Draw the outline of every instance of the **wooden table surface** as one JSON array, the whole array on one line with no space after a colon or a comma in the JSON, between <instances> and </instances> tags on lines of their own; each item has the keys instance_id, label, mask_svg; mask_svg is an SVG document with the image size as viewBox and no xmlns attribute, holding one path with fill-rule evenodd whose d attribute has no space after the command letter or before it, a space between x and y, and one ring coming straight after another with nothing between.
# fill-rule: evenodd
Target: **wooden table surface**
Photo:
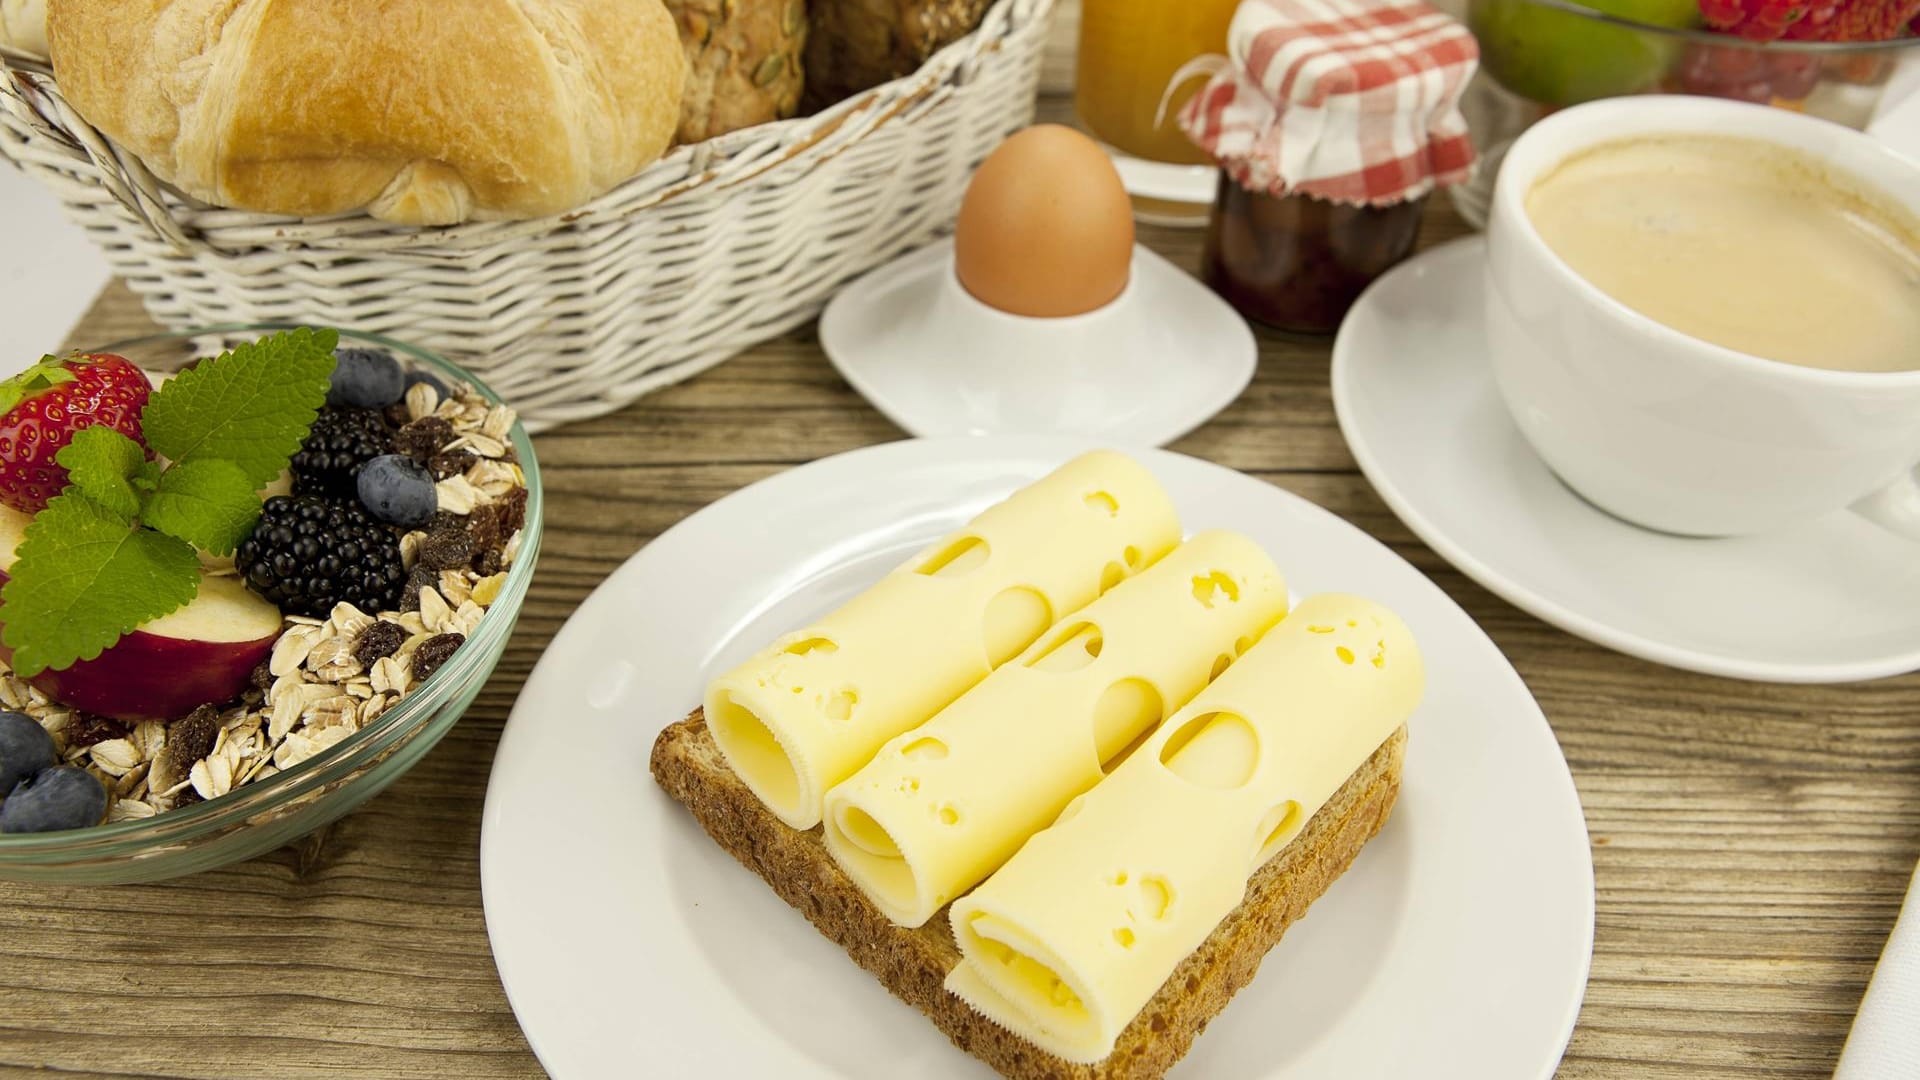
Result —
<instances>
[{"instance_id":1,"label":"wooden table surface","mask_svg":"<svg viewBox=\"0 0 1920 1080\"><path fill-rule=\"evenodd\" d=\"M834 374L806 328L607 417L563 428L535 439L548 494L545 551L516 634L494 677L464 721L405 778L327 831L249 863L160 885L83 889L0 885L0 1071L23 1067L115 1076L480 1078L538 1075L496 976L483 923L478 858L481 806L492 753L517 692L549 640L593 586L653 537L715 498L801 462L903 436ZM1335 424L1327 380L1329 346L1261 333L1259 373L1236 404L1173 448L1233 467L1306 497L1375 535L1434 579L1490 633L1539 699L1571 764L1592 836L1598 895L1592 978L1561 1077L1828 1076L1920 852L1920 675L1844 687L1769 686L1682 673L1616 654L1546 626L1470 582L1415 539L1360 476ZM116 340L152 327L131 294L110 286L71 338L74 345ZM1188 268L1197 263L1197 233L1144 228L1142 239ZM1464 228L1437 199L1422 243L1456 237Z\"/></svg>"}]
</instances>

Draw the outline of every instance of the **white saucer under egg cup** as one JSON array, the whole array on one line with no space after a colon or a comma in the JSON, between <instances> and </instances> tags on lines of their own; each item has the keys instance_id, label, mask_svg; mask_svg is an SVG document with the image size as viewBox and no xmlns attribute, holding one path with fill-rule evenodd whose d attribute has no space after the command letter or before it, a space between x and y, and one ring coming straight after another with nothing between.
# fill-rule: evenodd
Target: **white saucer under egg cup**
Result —
<instances>
[{"instance_id":1,"label":"white saucer under egg cup","mask_svg":"<svg viewBox=\"0 0 1920 1080\"><path fill-rule=\"evenodd\" d=\"M979 301L957 280L951 240L943 240L883 266L844 289L829 303L820 323L821 344L842 376L880 411L913 435L1072 433L1128 445L1162 445L1193 429L1232 402L1249 382L1258 356L1254 336L1236 312L1188 274L1148 249L1135 246L1128 286L1112 302L1083 315L1047 319L1008 314Z\"/></svg>"}]
</instances>

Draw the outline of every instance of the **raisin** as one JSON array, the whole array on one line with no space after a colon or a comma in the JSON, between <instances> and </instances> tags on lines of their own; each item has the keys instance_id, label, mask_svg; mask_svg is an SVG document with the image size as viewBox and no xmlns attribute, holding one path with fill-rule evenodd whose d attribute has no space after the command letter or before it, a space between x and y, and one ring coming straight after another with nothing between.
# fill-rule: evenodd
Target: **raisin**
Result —
<instances>
[{"instance_id":1,"label":"raisin","mask_svg":"<svg viewBox=\"0 0 1920 1080\"><path fill-rule=\"evenodd\" d=\"M503 527L509 537L524 526L526 509L529 497L527 489L523 487L514 487L495 504L505 507Z\"/></svg>"},{"instance_id":2,"label":"raisin","mask_svg":"<svg viewBox=\"0 0 1920 1080\"><path fill-rule=\"evenodd\" d=\"M422 563L416 566L408 577L403 590L400 608L401 612L419 611L419 597L421 589L429 587L437 587L439 580L438 571L434 570Z\"/></svg>"},{"instance_id":3,"label":"raisin","mask_svg":"<svg viewBox=\"0 0 1920 1080\"><path fill-rule=\"evenodd\" d=\"M170 787L189 778L193 766L212 752L222 725L218 712L212 706L202 706L186 717L172 723L168 729L166 742L150 774L157 789Z\"/></svg>"},{"instance_id":4,"label":"raisin","mask_svg":"<svg viewBox=\"0 0 1920 1080\"><path fill-rule=\"evenodd\" d=\"M270 691L275 679L271 671L270 659L263 661L254 668L249 678L250 686L264 695Z\"/></svg>"},{"instance_id":5,"label":"raisin","mask_svg":"<svg viewBox=\"0 0 1920 1080\"><path fill-rule=\"evenodd\" d=\"M382 411L382 416L390 426L397 428L407 424L411 418L411 413L403 400L384 407Z\"/></svg>"},{"instance_id":6,"label":"raisin","mask_svg":"<svg viewBox=\"0 0 1920 1080\"><path fill-rule=\"evenodd\" d=\"M436 416L429 416L404 424L394 436L395 452L409 456L419 465L426 467L445 445L453 441L455 437L452 427L446 420Z\"/></svg>"},{"instance_id":7,"label":"raisin","mask_svg":"<svg viewBox=\"0 0 1920 1080\"><path fill-rule=\"evenodd\" d=\"M79 747L89 747L102 742L125 737L130 732L130 726L110 718L82 711L76 711L61 733L68 749Z\"/></svg>"},{"instance_id":8,"label":"raisin","mask_svg":"<svg viewBox=\"0 0 1920 1080\"><path fill-rule=\"evenodd\" d=\"M524 524L527 495L525 488L515 488L499 499L476 507L468 519L468 527L473 536L476 550L500 552L511 537Z\"/></svg>"},{"instance_id":9,"label":"raisin","mask_svg":"<svg viewBox=\"0 0 1920 1080\"><path fill-rule=\"evenodd\" d=\"M464 635L457 633L445 633L428 638L417 647L412 658L412 675L415 682L420 683L431 677L457 650L465 641Z\"/></svg>"},{"instance_id":10,"label":"raisin","mask_svg":"<svg viewBox=\"0 0 1920 1080\"><path fill-rule=\"evenodd\" d=\"M178 775L184 777L193 764L205 758L212 750L221 727L220 714L211 706L202 706L183 718L169 725L165 752L178 765Z\"/></svg>"},{"instance_id":11,"label":"raisin","mask_svg":"<svg viewBox=\"0 0 1920 1080\"><path fill-rule=\"evenodd\" d=\"M423 569L433 572L436 576L440 570L463 568L472 558L474 547L473 538L464 529L458 532L431 532L419 545L415 570L416 574Z\"/></svg>"},{"instance_id":12,"label":"raisin","mask_svg":"<svg viewBox=\"0 0 1920 1080\"><path fill-rule=\"evenodd\" d=\"M442 480L455 475L463 474L479 459L470 450L459 449L440 453L433 456L428 466L436 480Z\"/></svg>"},{"instance_id":13,"label":"raisin","mask_svg":"<svg viewBox=\"0 0 1920 1080\"><path fill-rule=\"evenodd\" d=\"M409 636L404 627L386 620L376 620L363 632L354 650L354 655L364 668L371 668L377 660L393 655ZM414 595L417 601L417 589Z\"/></svg>"},{"instance_id":14,"label":"raisin","mask_svg":"<svg viewBox=\"0 0 1920 1080\"><path fill-rule=\"evenodd\" d=\"M475 572L483 577L489 577L500 572L503 565L501 551L496 549L484 550L474 557L472 565Z\"/></svg>"}]
</instances>

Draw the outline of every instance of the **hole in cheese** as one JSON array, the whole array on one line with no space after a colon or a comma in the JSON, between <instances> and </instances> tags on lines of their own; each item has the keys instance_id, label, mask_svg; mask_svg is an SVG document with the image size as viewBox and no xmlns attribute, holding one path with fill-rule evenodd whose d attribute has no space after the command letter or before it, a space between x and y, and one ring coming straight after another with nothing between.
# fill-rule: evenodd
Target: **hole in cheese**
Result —
<instances>
[{"instance_id":1,"label":"hole in cheese","mask_svg":"<svg viewBox=\"0 0 1920 1080\"><path fill-rule=\"evenodd\" d=\"M1197 715L1185 721L1161 747L1159 759L1163 766L1186 781L1200 787L1227 791L1243 786L1252 778L1258 762L1259 744L1254 728L1244 717L1228 712L1215 712Z\"/></svg>"},{"instance_id":2,"label":"hole in cheese","mask_svg":"<svg viewBox=\"0 0 1920 1080\"><path fill-rule=\"evenodd\" d=\"M839 691L827 699L822 709L828 719L837 722L848 722L858 699L857 693L851 689Z\"/></svg>"},{"instance_id":3,"label":"hole in cheese","mask_svg":"<svg viewBox=\"0 0 1920 1080\"><path fill-rule=\"evenodd\" d=\"M1347 647L1343 645L1335 648L1335 654L1342 664L1350 666L1355 663L1355 654Z\"/></svg>"},{"instance_id":4,"label":"hole in cheese","mask_svg":"<svg viewBox=\"0 0 1920 1080\"><path fill-rule=\"evenodd\" d=\"M1070 801L1062 810L1053 824L1058 825L1070 820L1080 812L1084 804L1085 797L1084 793Z\"/></svg>"},{"instance_id":5,"label":"hole in cheese","mask_svg":"<svg viewBox=\"0 0 1920 1080\"><path fill-rule=\"evenodd\" d=\"M1089 509L1104 513L1111 517L1119 514L1119 506L1117 501L1110 493L1103 491L1097 491L1084 496L1084 503Z\"/></svg>"},{"instance_id":6,"label":"hole in cheese","mask_svg":"<svg viewBox=\"0 0 1920 1080\"><path fill-rule=\"evenodd\" d=\"M1112 879L1112 884L1116 886L1125 886L1129 880L1129 875L1124 871L1120 871L1115 874Z\"/></svg>"},{"instance_id":7,"label":"hole in cheese","mask_svg":"<svg viewBox=\"0 0 1920 1080\"><path fill-rule=\"evenodd\" d=\"M835 822L843 838L866 853L885 858L900 858L900 849L887 831L867 812L855 806L843 806L835 818Z\"/></svg>"},{"instance_id":8,"label":"hole in cheese","mask_svg":"<svg viewBox=\"0 0 1920 1080\"><path fill-rule=\"evenodd\" d=\"M901 756L909 760L926 761L943 759L948 756L949 750L946 744L940 739L929 736L916 739L901 749Z\"/></svg>"},{"instance_id":9,"label":"hole in cheese","mask_svg":"<svg viewBox=\"0 0 1920 1080\"><path fill-rule=\"evenodd\" d=\"M1130 545L1123 549L1123 558L1129 568L1136 571L1141 568L1143 561L1142 553L1137 547Z\"/></svg>"},{"instance_id":10,"label":"hole in cheese","mask_svg":"<svg viewBox=\"0 0 1920 1080\"><path fill-rule=\"evenodd\" d=\"M1216 570L1206 576L1193 578L1193 595L1205 608L1213 609L1217 597L1224 597L1228 603L1237 602L1239 594L1238 585L1226 571Z\"/></svg>"},{"instance_id":11,"label":"hole in cheese","mask_svg":"<svg viewBox=\"0 0 1920 1080\"><path fill-rule=\"evenodd\" d=\"M1104 594L1122 582L1126 576L1126 569L1119 561L1110 561L1104 567L1101 576L1099 586L1099 593Z\"/></svg>"},{"instance_id":12,"label":"hole in cheese","mask_svg":"<svg viewBox=\"0 0 1920 1080\"><path fill-rule=\"evenodd\" d=\"M1253 865L1256 869L1262 865L1290 841L1297 831L1300 815L1300 806L1295 800L1288 800L1271 808L1263 818L1256 831Z\"/></svg>"},{"instance_id":13,"label":"hole in cheese","mask_svg":"<svg viewBox=\"0 0 1920 1080\"><path fill-rule=\"evenodd\" d=\"M1251 635L1239 637L1235 642L1234 651L1236 656L1243 656L1256 643L1256 639Z\"/></svg>"},{"instance_id":14,"label":"hole in cheese","mask_svg":"<svg viewBox=\"0 0 1920 1080\"><path fill-rule=\"evenodd\" d=\"M1163 700L1156 688L1143 679L1129 678L1115 683L1107 688L1095 704L1092 720L1096 750L1104 771L1110 772L1115 758L1128 749L1163 719Z\"/></svg>"},{"instance_id":15,"label":"hole in cheese","mask_svg":"<svg viewBox=\"0 0 1920 1080\"><path fill-rule=\"evenodd\" d=\"M804 656L815 653L830 654L837 651L838 645L828 638L821 636L812 636L789 644L782 651L788 654Z\"/></svg>"},{"instance_id":16,"label":"hole in cheese","mask_svg":"<svg viewBox=\"0 0 1920 1080\"><path fill-rule=\"evenodd\" d=\"M1129 949L1135 944L1136 936L1133 930L1124 926L1113 931L1113 936L1117 944L1124 948Z\"/></svg>"},{"instance_id":17,"label":"hole in cheese","mask_svg":"<svg viewBox=\"0 0 1920 1080\"><path fill-rule=\"evenodd\" d=\"M956 539L929 556L914 572L926 576L955 577L968 573L984 565L990 554L990 547L984 539L972 536L965 536Z\"/></svg>"},{"instance_id":18,"label":"hole in cheese","mask_svg":"<svg viewBox=\"0 0 1920 1080\"><path fill-rule=\"evenodd\" d=\"M713 709L706 718L714 736L735 769L761 798L783 814L792 815L798 811L801 794L800 781L793 762L772 731L752 710L739 702L732 693L723 692L718 695Z\"/></svg>"},{"instance_id":19,"label":"hole in cheese","mask_svg":"<svg viewBox=\"0 0 1920 1080\"><path fill-rule=\"evenodd\" d=\"M1218 679L1227 670L1234 660L1234 656L1229 653L1224 653L1217 657L1211 669L1208 680L1210 682Z\"/></svg>"},{"instance_id":20,"label":"hole in cheese","mask_svg":"<svg viewBox=\"0 0 1920 1080\"><path fill-rule=\"evenodd\" d=\"M1044 596L1029 587L1015 586L1002 591L990 601L984 613L982 630L989 666L996 668L1018 655L1040 637L1053 622L1051 606Z\"/></svg>"},{"instance_id":21,"label":"hole in cheese","mask_svg":"<svg viewBox=\"0 0 1920 1080\"><path fill-rule=\"evenodd\" d=\"M1074 672L1085 668L1098 658L1103 648L1103 636L1097 627L1090 623L1078 622L1064 628L1053 636L1051 643L1044 645L1026 665L1032 669L1059 673Z\"/></svg>"},{"instance_id":22,"label":"hole in cheese","mask_svg":"<svg viewBox=\"0 0 1920 1080\"><path fill-rule=\"evenodd\" d=\"M957 825L960 819L960 815L957 809L950 804L942 804L937 808L936 815L937 820L943 825L950 826Z\"/></svg>"},{"instance_id":23,"label":"hole in cheese","mask_svg":"<svg viewBox=\"0 0 1920 1080\"><path fill-rule=\"evenodd\" d=\"M1167 918L1173 903L1174 895L1172 888L1163 877L1151 875L1141 879L1138 885L1139 903L1138 911L1141 915L1156 920L1163 920Z\"/></svg>"}]
</instances>

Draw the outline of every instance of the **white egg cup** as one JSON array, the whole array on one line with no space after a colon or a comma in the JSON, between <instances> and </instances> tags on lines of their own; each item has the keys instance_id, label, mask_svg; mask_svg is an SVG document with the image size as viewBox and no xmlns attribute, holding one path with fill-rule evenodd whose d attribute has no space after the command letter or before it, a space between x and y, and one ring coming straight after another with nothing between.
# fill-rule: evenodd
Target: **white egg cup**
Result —
<instances>
[{"instance_id":1,"label":"white egg cup","mask_svg":"<svg viewBox=\"0 0 1920 1080\"><path fill-rule=\"evenodd\" d=\"M1167 444L1232 403L1251 379L1258 355L1254 335L1240 316L1201 283L1159 255L1135 245L1127 287L1113 301L1089 313L1052 319L1013 315L988 306L966 290L955 273L952 241L948 238L886 264L841 291L829 304L819 324L821 345L844 378L882 413L913 435L1071 433L1137 446Z\"/></svg>"}]
</instances>

